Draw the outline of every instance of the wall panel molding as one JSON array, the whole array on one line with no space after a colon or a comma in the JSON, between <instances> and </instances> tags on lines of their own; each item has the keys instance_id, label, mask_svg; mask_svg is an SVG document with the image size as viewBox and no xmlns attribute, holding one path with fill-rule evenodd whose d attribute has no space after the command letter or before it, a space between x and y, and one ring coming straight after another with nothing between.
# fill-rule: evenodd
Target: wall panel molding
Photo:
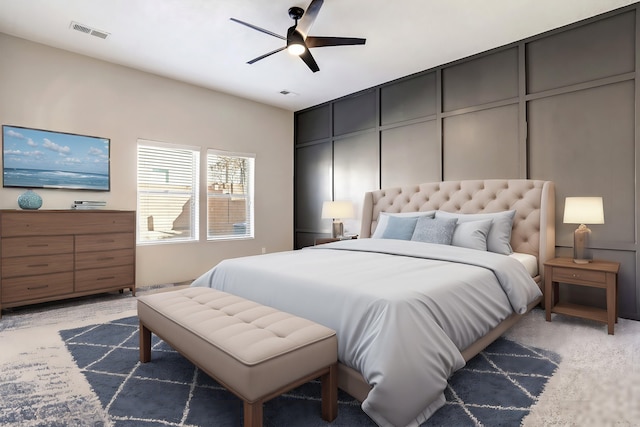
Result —
<instances>
[{"instance_id":1,"label":"wall panel molding","mask_svg":"<svg viewBox=\"0 0 640 427\"><path fill-rule=\"evenodd\" d=\"M639 4L634 4L612 12L408 76L335 100L296 113L296 151L308 149L309 138L316 138L331 146L331 177L319 176L312 156L300 156L305 160L295 164L296 178L306 183L300 188L311 188L313 178L332 183L332 197L351 197L359 207L361 192L379 188L450 179L524 178L553 180L556 184L556 207L557 255L571 255L573 225L561 223L565 196L598 195L605 198L605 224L593 226L592 250L599 256L622 262L618 285L621 316L640 320L640 254L638 241L640 198L636 185L640 180L640 100L640 91L636 79L640 63ZM329 226L320 220L309 219L327 192L295 195L297 248L310 244L310 235L329 233ZM603 297L597 290L588 294L575 293L575 299L600 304ZM349 227L359 229L357 218ZM326 155L316 161L327 162Z\"/></svg>"}]
</instances>

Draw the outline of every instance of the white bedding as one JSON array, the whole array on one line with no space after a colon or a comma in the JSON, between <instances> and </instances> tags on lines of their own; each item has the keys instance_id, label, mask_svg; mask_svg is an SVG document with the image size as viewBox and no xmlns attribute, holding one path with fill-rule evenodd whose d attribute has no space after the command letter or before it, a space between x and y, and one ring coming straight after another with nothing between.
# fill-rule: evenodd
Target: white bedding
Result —
<instances>
[{"instance_id":1,"label":"white bedding","mask_svg":"<svg viewBox=\"0 0 640 427\"><path fill-rule=\"evenodd\" d=\"M510 254L509 256L516 259L523 264L526 269L529 273L531 277L536 277L538 274L538 259L534 255L522 253L515 253Z\"/></svg>"},{"instance_id":2,"label":"white bedding","mask_svg":"<svg viewBox=\"0 0 640 427\"><path fill-rule=\"evenodd\" d=\"M460 352L514 312L523 312L527 305L541 296L540 290L521 263L512 257L487 252L449 246L387 239L361 239L331 243L301 250L225 260L193 282L192 286L208 286L238 295L323 324L337 331L340 361L360 372L372 388L362 405L363 410L380 426L420 425L444 404L444 391L448 377L465 364Z\"/></svg>"}]
</instances>

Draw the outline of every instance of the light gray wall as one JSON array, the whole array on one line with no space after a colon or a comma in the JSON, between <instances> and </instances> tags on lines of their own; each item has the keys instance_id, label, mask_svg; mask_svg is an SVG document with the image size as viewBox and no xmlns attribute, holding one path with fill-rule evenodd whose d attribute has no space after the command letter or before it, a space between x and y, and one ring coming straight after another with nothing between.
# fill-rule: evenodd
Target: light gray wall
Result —
<instances>
[{"instance_id":1,"label":"light gray wall","mask_svg":"<svg viewBox=\"0 0 640 427\"><path fill-rule=\"evenodd\" d=\"M636 185L639 180L640 150L637 106L640 100L636 79L639 57L638 5L634 5L598 17L376 87L296 113L296 196L296 246L301 247L330 232L330 222L319 218L318 204L332 196L351 199L358 205L365 190L444 180L503 178L526 178L550 180L556 182L556 243L558 256L571 256L575 225L561 223L566 196L600 196L604 198L605 224L591 226L593 237L591 244L595 257L620 261L619 288L619 308L622 316L640 320L640 288L638 284L640 261L637 231L640 225L637 214L640 201ZM604 306L603 290L564 286L561 298ZM307 194L309 182L329 183L313 195ZM358 219L346 223L345 227L354 232L360 231ZM322 152L322 157L298 156L311 151ZM320 169L312 167L319 162L326 166Z\"/></svg>"},{"instance_id":2,"label":"light gray wall","mask_svg":"<svg viewBox=\"0 0 640 427\"><path fill-rule=\"evenodd\" d=\"M137 286L191 280L225 258L260 254L263 247L269 252L291 249L293 217L293 131L292 127L293 113L236 97L205 89L16 38L0 33L0 123L111 138L111 192L105 193L52 190L38 190L44 200L43 209L68 209L75 199L106 200L108 209L136 210L136 150L137 138L256 154L255 189L256 238L252 240L208 242L203 238L200 242L137 247ZM0 188L0 209L18 208L16 200L22 190ZM201 203L201 215L205 215L206 203ZM203 237L207 226L203 223L201 227Z\"/></svg>"}]
</instances>

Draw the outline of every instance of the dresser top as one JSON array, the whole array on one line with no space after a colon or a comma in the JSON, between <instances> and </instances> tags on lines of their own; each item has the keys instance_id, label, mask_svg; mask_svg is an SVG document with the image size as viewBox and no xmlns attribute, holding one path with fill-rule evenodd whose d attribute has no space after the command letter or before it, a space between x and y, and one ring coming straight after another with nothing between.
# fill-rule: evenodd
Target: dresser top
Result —
<instances>
[{"instance_id":1,"label":"dresser top","mask_svg":"<svg viewBox=\"0 0 640 427\"><path fill-rule=\"evenodd\" d=\"M89 212L105 212L109 213L120 212L136 212L133 210L125 210L103 209L50 209L28 210L22 210L24 209L0 209L0 213L30 213L28 214L37 213L75 213L80 212L84 213Z\"/></svg>"}]
</instances>

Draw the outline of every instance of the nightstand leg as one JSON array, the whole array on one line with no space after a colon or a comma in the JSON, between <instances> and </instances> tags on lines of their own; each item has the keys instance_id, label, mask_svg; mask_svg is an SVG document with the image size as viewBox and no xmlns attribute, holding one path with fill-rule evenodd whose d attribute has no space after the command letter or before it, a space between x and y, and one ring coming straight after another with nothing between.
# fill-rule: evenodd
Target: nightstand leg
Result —
<instances>
[{"instance_id":1,"label":"nightstand leg","mask_svg":"<svg viewBox=\"0 0 640 427\"><path fill-rule=\"evenodd\" d=\"M551 275L551 269L549 268L546 275L545 280L544 297L544 301L546 316L546 321L551 322L552 295L552 283L550 275Z\"/></svg>"},{"instance_id":2,"label":"nightstand leg","mask_svg":"<svg viewBox=\"0 0 640 427\"><path fill-rule=\"evenodd\" d=\"M553 305L554 305L558 304L559 300L559 282L552 282L553 290Z\"/></svg>"},{"instance_id":3,"label":"nightstand leg","mask_svg":"<svg viewBox=\"0 0 640 427\"><path fill-rule=\"evenodd\" d=\"M617 301L616 284L615 275L611 273L607 273L607 291L606 289L607 297L607 316L608 334L613 335L614 333L614 326L617 319Z\"/></svg>"},{"instance_id":4,"label":"nightstand leg","mask_svg":"<svg viewBox=\"0 0 640 427\"><path fill-rule=\"evenodd\" d=\"M613 279L614 281L615 279L615 293L616 291L615 300L615 323L618 323L619 311L618 291L618 286L617 275L615 275Z\"/></svg>"}]
</instances>

